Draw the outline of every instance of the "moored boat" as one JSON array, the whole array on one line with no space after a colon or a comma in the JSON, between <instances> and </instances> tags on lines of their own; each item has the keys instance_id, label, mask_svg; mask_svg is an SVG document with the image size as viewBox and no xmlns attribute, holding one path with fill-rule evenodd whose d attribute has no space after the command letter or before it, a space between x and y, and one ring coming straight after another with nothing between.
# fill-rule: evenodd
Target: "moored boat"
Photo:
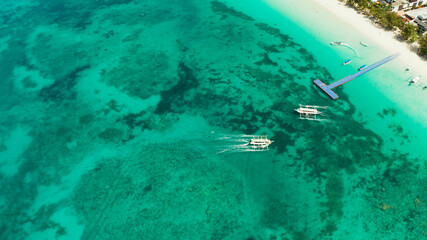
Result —
<instances>
[{"instance_id":1,"label":"moored boat","mask_svg":"<svg viewBox=\"0 0 427 240\"><path fill-rule=\"evenodd\" d=\"M421 76L417 76L412 78L408 81L412 84L417 84L418 82L421 78Z\"/></svg>"},{"instance_id":2,"label":"moored boat","mask_svg":"<svg viewBox=\"0 0 427 240\"><path fill-rule=\"evenodd\" d=\"M360 66L358 70L360 71L361 70L365 69L367 66L365 63L364 65Z\"/></svg>"},{"instance_id":3,"label":"moored boat","mask_svg":"<svg viewBox=\"0 0 427 240\"><path fill-rule=\"evenodd\" d=\"M369 47L368 46L366 43L360 42L361 45L365 47Z\"/></svg>"},{"instance_id":4,"label":"moored boat","mask_svg":"<svg viewBox=\"0 0 427 240\"><path fill-rule=\"evenodd\" d=\"M329 44L334 45L341 45L344 43L340 42L332 42Z\"/></svg>"},{"instance_id":5,"label":"moored boat","mask_svg":"<svg viewBox=\"0 0 427 240\"><path fill-rule=\"evenodd\" d=\"M344 61L343 64L343 65L347 65L347 64L351 63L351 59L348 59Z\"/></svg>"}]
</instances>

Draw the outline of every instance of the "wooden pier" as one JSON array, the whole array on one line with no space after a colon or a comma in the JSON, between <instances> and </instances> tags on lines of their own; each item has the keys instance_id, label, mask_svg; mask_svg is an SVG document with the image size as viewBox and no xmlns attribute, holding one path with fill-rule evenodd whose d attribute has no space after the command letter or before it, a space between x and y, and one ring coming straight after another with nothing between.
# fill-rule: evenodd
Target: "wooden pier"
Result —
<instances>
[{"instance_id":1,"label":"wooden pier","mask_svg":"<svg viewBox=\"0 0 427 240\"><path fill-rule=\"evenodd\" d=\"M317 79L313 81L316 85L320 88L328 95L333 99L335 100L339 97L336 93L332 91L332 89L350 81L357 77L366 73L390 61L394 59L399 56L399 54L395 54L379 61L374 64L369 66L362 70L354 74L348 76L333 83L328 85L324 84L321 80Z\"/></svg>"}]
</instances>

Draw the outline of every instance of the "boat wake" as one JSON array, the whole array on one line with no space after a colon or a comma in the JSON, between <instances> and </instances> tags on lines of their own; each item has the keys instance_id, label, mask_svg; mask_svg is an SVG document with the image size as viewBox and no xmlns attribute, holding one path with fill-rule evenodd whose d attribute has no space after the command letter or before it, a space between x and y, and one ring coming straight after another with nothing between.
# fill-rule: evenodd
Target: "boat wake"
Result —
<instances>
[{"instance_id":1,"label":"boat wake","mask_svg":"<svg viewBox=\"0 0 427 240\"><path fill-rule=\"evenodd\" d=\"M352 50L353 50L354 54L355 53L359 58L360 56L356 49L355 49L349 45L344 43L340 45L343 46L344 46Z\"/></svg>"},{"instance_id":2,"label":"boat wake","mask_svg":"<svg viewBox=\"0 0 427 240\"><path fill-rule=\"evenodd\" d=\"M265 136L251 135L246 135L243 134L239 135L224 135L217 138L218 144L218 150L217 154L228 153L256 152L269 151L268 146L273 142Z\"/></svg>"},{"instance_id":3,"label":"boat wake","mask_svg":"<svg viewBox=\"0 0 427 240\"><path fill-rule=\"evenodd\" d=\"M352 50L359 58L360 56L356 49L352 47L346 43L340 42L331 42L331 45L339 46L343 46L348 48Z\"/></svg>"}]
</instances>

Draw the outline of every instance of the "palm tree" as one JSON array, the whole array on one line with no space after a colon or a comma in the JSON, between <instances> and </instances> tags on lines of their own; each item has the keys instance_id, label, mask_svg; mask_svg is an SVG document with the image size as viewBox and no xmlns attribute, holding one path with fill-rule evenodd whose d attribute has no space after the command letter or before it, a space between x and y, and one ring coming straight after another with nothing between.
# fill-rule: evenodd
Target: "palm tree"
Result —
<instances>
[{"instance_id":1,"label":"palm tree","mask_svg":"<svg viewBox=\"0 0 427 240\"><path fill-rule=\"evenodd\" d=\"M418 37L417 33L418 29L417 27L411 24L405 24L402 30L401 35L404 38L402 39L409 40L411 42L415 42L418 38Z\"/></svg>"},{"instance_id":2,"label":"palm tree","mask_svg":"<svg viewBox=\"0 0 427 240\"><path fill-rule=\"evenodd\" d=\"M379 20L382 26L384 26L386 29L391 30L395 29L396 27L400 28L403 26L403 22L402 20L396 13L392 12L387 12L382 16L381 16Z\"/></svg>"},{"instance_id":3,"label":"palm tree","mask_svg":"<svg viewBox=\"0 0 427 240\"><path fill-rule=\"evenodd\" d=\"M346 3L348 5L352 7L356 6L355 5L355 0L347 0Z\"/></svg>"},{"instance_id":4,"label":"palm tree","mask_svg":"<svg viewBox=\"0 0 427 240\"><path fill-rule=\"evenodd\" d=\"M421 54L422 55L427 57L427 34L424 34L419 40L418 42L420 46L420 49L419 50Z\"/></svg>"}]
</instances>

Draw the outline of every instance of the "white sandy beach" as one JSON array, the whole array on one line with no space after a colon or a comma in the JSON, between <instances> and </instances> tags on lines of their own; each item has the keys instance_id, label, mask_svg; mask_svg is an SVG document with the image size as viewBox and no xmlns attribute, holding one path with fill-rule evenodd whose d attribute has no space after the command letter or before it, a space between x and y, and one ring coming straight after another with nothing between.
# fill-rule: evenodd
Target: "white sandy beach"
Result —
<instances>
[{"instance_id":1,"label":"white sandy beach","mask_svg":"<svg viewBox=\"0 0 427 240\"><path fill-rule=\"evenodd\" d=\"M348 7L343 3L336 0L314 0L302 1L303 3L297 1L277 0L265 0L267 2L278 10L284 12L289 12L289 9L296 9L300 7L299 5L304 5L304 8L308 14L302 13L301 17L311 18L315 21L311 24L311 28L315 29L318 24L316 20L325 19L325 14L333 15L341 21L351 26L355 30L359 32L368 41L370 45L376 45L390 54L397 53L401 54L399 60L405 63L405 65L421 75L425 78L427 77L427 61L424 60L411 50L409 45L396 39L394 32L385 30L376 25L364 15L358 12L352 8ZM333 30L333 25L325 22L320 23L324 25L330 25L329 27Z\"/></svg>"}]
</instances>

